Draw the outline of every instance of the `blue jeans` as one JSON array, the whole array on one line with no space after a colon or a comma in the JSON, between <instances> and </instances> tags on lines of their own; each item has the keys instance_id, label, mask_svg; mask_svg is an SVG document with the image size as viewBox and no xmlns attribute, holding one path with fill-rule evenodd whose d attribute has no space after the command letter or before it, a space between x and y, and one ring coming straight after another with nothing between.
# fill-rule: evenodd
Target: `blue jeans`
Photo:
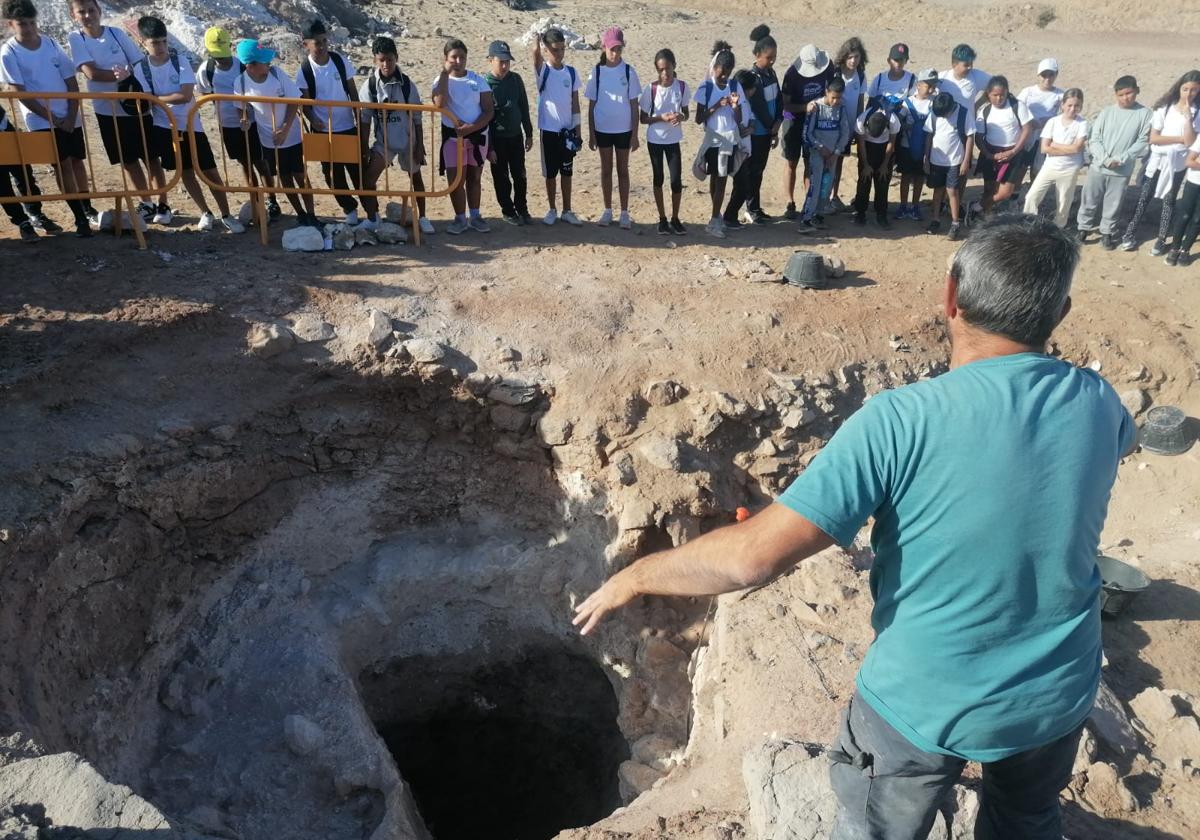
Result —
<instances>
[{"instance_id":1,"label":"blue jeans","mask_svg":"<svg viewBox=\"0 0 1200 840\"><path fill-rule=\"evenodd\" d=\"M831 840L923 840L928 836L942 803L959 778L966 763L964 759L921 751L892 727L856 692L843 714L838 735L830 751L832 787L838 798L838 809ZM1059 793L1069 783L1082 727L1052 743L983 766L980 807L975 826L975 840L1060 840L1062 833Z\"/></svg>"}]
</instances>

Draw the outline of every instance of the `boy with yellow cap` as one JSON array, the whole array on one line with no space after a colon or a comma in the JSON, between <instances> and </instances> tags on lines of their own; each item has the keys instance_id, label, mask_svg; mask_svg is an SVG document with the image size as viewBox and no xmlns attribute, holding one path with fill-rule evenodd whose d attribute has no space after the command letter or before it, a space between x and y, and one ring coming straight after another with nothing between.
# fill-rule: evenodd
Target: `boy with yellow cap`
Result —
<instances>
[{"instance_id":1,"label":"boy with yellow cap","mask_svg":"<svg viewBox=\"0 0 1200 840\"><path fill-rule=\"evenodd\" d=\"M268 187L274 186L273 178L264 159L257 132L242 132L239 103L232 101L219 101L218 115L223 145L227 155L239 163L248 183L257 184L254 169ZM205 32L204 43L208 58L201 63L196 74L196 90L199 95L214 94L233 94L235 83L245 68L233 53L232 37L226 29L213 26ZM272 221L281 215L281 209L275 195L271 193L267 202L268 217Z\"/></svg>"}]
</instances>

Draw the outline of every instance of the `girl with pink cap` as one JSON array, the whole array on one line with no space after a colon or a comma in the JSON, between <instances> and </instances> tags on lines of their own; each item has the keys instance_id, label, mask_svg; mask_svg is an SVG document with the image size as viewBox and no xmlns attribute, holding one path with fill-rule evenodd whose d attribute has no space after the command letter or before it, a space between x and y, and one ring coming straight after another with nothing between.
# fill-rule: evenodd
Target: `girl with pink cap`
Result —
<instances>
[{"instance_id":1,"label":"girl with pink cap","mask_svg":"<svg viewBox=\"0 0 1200 840\"><path fill-rule=\"evenodd\" d=\"M627 230L631 228L632 222L629 212L629 154L640 147L636 130L639 120L640 81L636 71L623 60L624 36L621 29L613 26L602 34L603 55L586 84L585 96L588 100L589 148L601 152L601 185L605 208L598 221L599 226L609 226L612 221L612 185L613 163L615 157L621 210L620 227Z\"/></svg>"}]
</instances>

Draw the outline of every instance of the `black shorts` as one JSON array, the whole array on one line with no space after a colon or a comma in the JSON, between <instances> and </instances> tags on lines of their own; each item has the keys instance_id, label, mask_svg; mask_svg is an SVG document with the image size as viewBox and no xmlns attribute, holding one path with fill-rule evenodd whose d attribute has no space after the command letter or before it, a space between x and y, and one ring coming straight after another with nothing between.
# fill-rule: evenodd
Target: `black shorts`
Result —
<instances>
[{"instance_id":1,"label":"black shorts","mask_svg":"<svg viewBox=\"0 0 1200 840\"><path fill-rule=\"evenodd\" d=\"M146 114L140 119L133 116L115 116L96 114L95 116L102 142L110 165L146 160L151 155L152 133L152 119L150 114Z\"/></svg>"},{"instance_id":2,"label":"black shorts","mask_svg":"<svg viewBox=\"0 0 1200 840\"><path fill-rule=\"evenodd\" d=\"M51 129L40 129L38 132L53 131L58 157L61 161L70 158L81 160L86 160L86 146L82 128L77 128L70 132L65 132L57 128Z\"/></svg>"},{"instance_id":3,"label":"black shorts","mask_svg":"<svg viewBox=\"0 0 1200 840\"><path fill-rule=\"evenodd\" d=\"M996 182L1018 184L1024 171L1025 151L1016 154L1011 160L997 166L993 158L981 154L978 160L975 174L982 178L987 184ZM1006 151L1001 148L996 151Z\"/></svg>"},{"instance_id":4,"label":"black shorts","mask_svg":"<svg viewBox=\"0 0 1200 840\"><path fill-rule=\"evenodd\" d=\"M164 170L173 171L178 168L184 171L206 171L216 168L216 162L207 137L204 133L195 133L197 160L193 161L190 144L185 133L180 135L180 149L179 160L176 159L172 138L173 129L154 125L152 132L151 152L153 157L158 158Z\"/></svg>"},{"instance_id":5,"label":"black shorts","mask_svg":"<svg viewBox=\"0 0 1200 840\"><path fill-rule=\"evenodd\" d=\"M782 126L782 153L785 160L794 163L806 156L806 150L803 145L804 120L784 119Z\"/></svg>"},{"instance_id":6,"label":"black shorts","mask_svg":"<svg viewBox=\"0 0 1200 840\"><path fill-rule=\"evenodd\" d=\"M306 168L303 153L303 143L298 143L291 146L279 148L261 146L261 155L269 174L274 177L282 172L292 174L303 174Z\"/></svg>"},{"instance_id":7,"label":"black shorts","mask_svg":"<svg viewBox=\"0 0 1200 840\"><path fill-rule=\"evenodd\" d=\"M629 150L631 146L631 141L633 133L632 130L627 132L614 133L596 132L597 145L599 149L610 148L615 148L619 150Z\"/></svg>"},{"instance_id":8,"label":"black shorts","mask_svg":"<svg viewBox=\"0 0 1200 840\"><path fill-rule=\"evenodd\" d=\"M227 156L245 166L251 161L260 160L262 156L260 140L255 125L251 123L248 131L242 131L240 127L221 127L222 143Z\"/></svg>"},{"instance_id":9,"label":"black shorts","mask_svg":"<svg viewBox=\"0 0 1200 840\"><path fill-rule=\"evenodd\" d=\"M959 186L961 164L946 166L935 165L931 164L927 180L927 186L934 189L943 188L954 190Z\"/></svg>"},{"instance_id":10,"label":"black shorts","mask_svg":"<svg viewBox=\"0 0 1200 840\"><path fill-rule=\"evenodd\" d=\"M544 178L553 178L560 175L564 178L571 178L573 174L573 164L574 154L566 151L560 132L546 131L541 131L542 173Z\"/></svg>"}]
</instances>

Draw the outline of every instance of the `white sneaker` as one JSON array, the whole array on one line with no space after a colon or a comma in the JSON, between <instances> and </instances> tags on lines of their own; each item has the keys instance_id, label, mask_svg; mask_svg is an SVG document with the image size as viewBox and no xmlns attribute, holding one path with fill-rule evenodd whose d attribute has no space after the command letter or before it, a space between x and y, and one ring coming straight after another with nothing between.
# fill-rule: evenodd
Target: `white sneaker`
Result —
<instances>
[{"instance_id":1,"label":"white sneaker","mask_svg":"<svg viewBox=\"0 0 1200 840\"><path fill-rule=\"evenodd\" d=\"M161 225L167 225L171 223L173 219L173 214L169 206L163 204L159 204L155 213L152 219L153 223Z\"/></svg>"},{"instance_id":2,"label":"white sneaker","mask_svg":"<svg viewBox=\"0 0 1200 840\"><path fill-rule=\"evenodd\" d=\"M705 229L707 234L716 238L727 238L723 221L718 217L714 217L707 225Z\"/></svg>"},{"instance_id":3,"label":"white sneaker","mask_svg":"<svg viewBox=\"0 0 1200 840\"><path fill-rule=\"evenodd\" d=\"M359 216L357 210L353 210L345 214L344 219L344 223L349 226L356 226L359 222Z\"/></svg>"},{"instance_id":4,"label":"white sneaker","mask_svg":"<svg viewBox=\"0 0 1200 840\"><path fill-rule=\"evenodd\" d=\"M221 219L221 223L226 230L230 233L237 234L245 233L245 226L237 219L231 216L226 216Z\"/></svg>"},{"instance_id":5,"label":"white sneaker","mask_svg":"<svg viewBox=\"0 0 1200 840\"><path fill-rule=\"evenodd\" d=\"M629 213L623 210L620 215L619 225L621 229L627 230L631 230L632 220Z\"/></svg>"},{"instance_id":6,"label":"white sneaker","mask_svg":"<svg viewBox=\"0 0 1200 840\"><path fill-rule=\"evenodd\" d=\"M490 227L484 219L480 216L472 216L468 222L470 228L478 232L485 233L490 232Z\"/></svg>"},{"instance_id":7,"label":"white sneaker","mask_svg":"<svg viewBox=\"0 0 1200 840\"><path fill-rule=\"evenodd\" d=\"M558 212L554 207L548 210L543 219L543 223L548 226L554 225L558 219Z\"/></svg>"},{"instance_id":8,"label":"white sneaker","mask_svg":"<svg viewBox=\"0 0 1200 840\"><path fill-rule=\"evenodd\" d=\"M201 216L196 226L199 231L209 232L213 229L215 222L215 216L210 212L204 212Z\"/></svg>"},{"instance_id":9,"label":"white sneaker","mask_svg":"<svg viewBox=\"0 0 1200 840\"><path fill-rule=\"evenodd\" d=\"M357 228L369 231L376 231L378 226L378 220L365 219L358 224Z\"/></svg>"},{"instance_id":10,"label":"white sneaker","mask_svg":"<svg viewBox=\"0 0 1200 840\"><path fill-rule=\"evenodd\" d=\"M418 222L421 233L428 235L432 235L436 233L436 231L433 225L428 219L427 217L421 217Z\"/></svg>"},{"instance_id":11,"label":"white sneaker","mask_svg":"<svg viewBox=\"0 0 1200 840\"><path fill-rule=\"evenodd\" d=\"M583 222L577 216L573 211L564 211L561 216L561 220L573 226L582 226Z\"/></svg>"},{"instance_id":12,"label":"white sneaker","mask_svg":"<svg viewBox=\"0 0 1200 840\"><path fill-rule=\"evenodd\" d=\"M606 227L610 225L613 219L613 213L611 208L606 208L597 221L598 226Z\"/></svg>"},{"instance_id":13,"label":"white sneaker","mask_svg":"<svg viewBox=\"0 0 1200 840\"><path fill-rule=\"evenodd\" d=\"M453 219L446 228L446 233L453 235L459 235L466 232L469 228L469 225L466 219Z\"/></svg>"}]
</instances>

